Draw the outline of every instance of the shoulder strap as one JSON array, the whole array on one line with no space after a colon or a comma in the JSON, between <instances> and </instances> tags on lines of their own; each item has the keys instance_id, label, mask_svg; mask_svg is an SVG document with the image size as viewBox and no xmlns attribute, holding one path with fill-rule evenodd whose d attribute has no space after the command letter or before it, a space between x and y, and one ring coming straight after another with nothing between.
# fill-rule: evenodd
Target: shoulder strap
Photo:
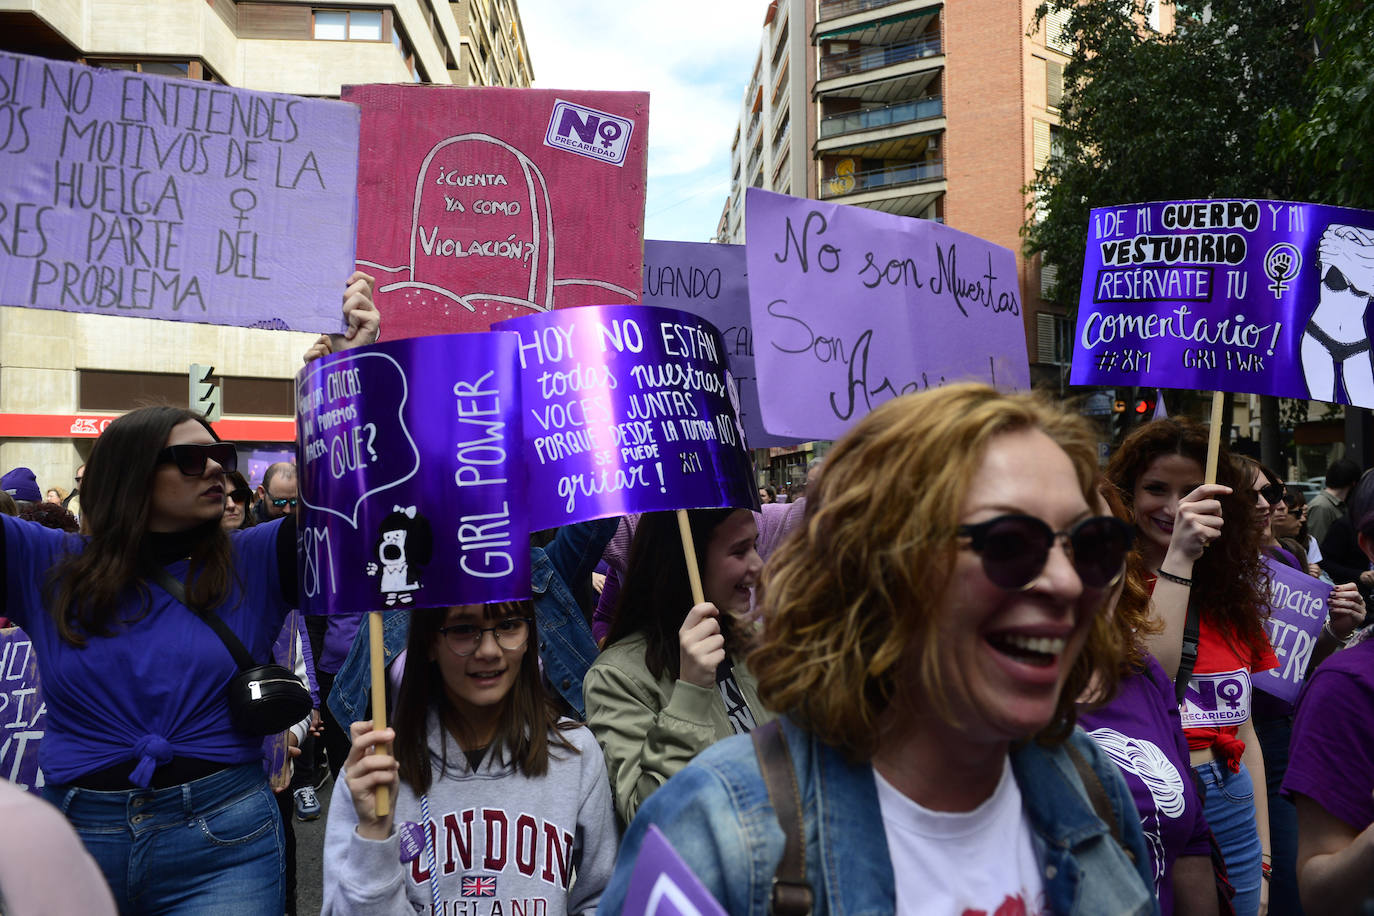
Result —
<instances>
[{"instance_id":1,"label":"shoulder strap","mask_svg":"<svg viewBox=\"0 0 1374 916\"><path fill-rule=\"evenodd\" d=\"M1179 667L1175 680L1176 704L1182 704L1186 688L1195 668L1198 652L1200 626L1199 621L1199 612L1195 603L1190 596L1185 622Z\"/></svg>"},{"instance_id":2,"label":"shoulder strap","mask_svg":"<svg viewBox=\"0 0 1374 916\"><path fill-rule=\"evenodd\" d=\"M806 880L806 846L799 787L789 749L779 720L774 720L753 730L751 734L769 797L785 836L783 855L774 877L770 906L772 916L810 916L814 906L813 892Z\"/></svg>"},{"instance_id":3,"label":"shoulder strap","mask_svg":"<svg viewBox=\"0 0 1374 916\"><path fill-rule=\"evenodd\" d=\"M153 579L169 594L209 626L223 642L240 670L246 670L259 666L238 638L213 611L202 614L197 613L189 605L184 584L171 575L164 567L157 566L152 575Z\"/></svg>"},{"instance_id":4,"label":"shoulder strap","mask_svg":"<svg viewBox=\"0 0 1374 916\"><path fill-rule=\"evenodd\" d=\"M1095 812L1108 828L1114 840L1131 862L1135 863L1135 855L1124 843L1120 825L1115 815L1105 788L1096 772L1087 761L1070 739L1064 746L1073 763L1086 790Z\"/></svg>"}]
</instances>

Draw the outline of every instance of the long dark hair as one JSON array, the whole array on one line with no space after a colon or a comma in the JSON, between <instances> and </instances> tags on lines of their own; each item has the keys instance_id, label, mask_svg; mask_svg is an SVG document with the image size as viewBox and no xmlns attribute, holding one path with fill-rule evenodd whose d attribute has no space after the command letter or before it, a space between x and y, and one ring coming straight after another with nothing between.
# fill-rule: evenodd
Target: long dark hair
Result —
<instances>
[{"instance_id":1,"label":"long dark hair","mask_svg":"<svg viewBox=\"0 0 1374 916\"><path fill-rule=\"evenodd\" d=\"M434 777L428 733L428 718L431 708L437 713L441 729L446 727L463 750L474 750L472 737L465 733L465 725L449 701L438 662L431 658L431 652L449 652L439 631L447 616L448 608L426 608L411 612L405 664L392 723L396 734L395 749L400 778L418 795L428 792ZM560 725L558 707L544 690L539 673L538 635L532 602L524 601L484 605L484 618L490 621L513 615L530 618L528 643L513 687L504 699L503 714L488 751L530 778L546 775L553 747L577 753L577 749L559 731L579 727L571 721ZM447 744L442 742L438 774L444 775L450 766L467 767L465 760L451 764L447 759Z\"/></svg>"},{"instance_id":2,"label":"long dark hair","mask_svg":"<svg viewBox=\"0 0 1374 916\"><path fill-rule=\"evenodd\" d=\"M680 646L678 633L693 604L689 577L679 528L674 511L643 514L636 528L627 565L627 569L606 641L606 648L638 633L646 639L645 662L650 675L660 679L668 672L676 679L680 674ZM705 577L706 551L716 528L737 510L726 508L688 511L688 515L700 574ZM728 613L719 617L728 652L733 654L734 630Z\"/></svg>"},{"instance_id":3,"label":"long dark hair","mask_svg":"<svg viewBox=\"0 0 1374 916\"><path fill-rule=\"evenodd\" d=\"M1234 642L1238 641L1260 653L1269 644L1261 619L1267 608L1267 580L1259 553L1259 534L1250 522L1253 503L1252 478L1246 478L1223 443L1219 451L1217 483L1231 488L1232 493L1220 498L1224 522L1221 535L1194 564L1191 597L1203 616ZM1205 469L1208 443L1207 428L1187 419L1171 417L1145 424L1128 436L1113 456L1106 470L1106 477L1117 489L1125 505L1134 513L1134 492L1137 481L1155 459L1169 454L1189 458Z\"/></svg>"},{"instance_id":4,"label":"long dark hair","mask_svg":"<svg viewBox=\"0 0 1374 916\"><path fill-rule=\"evenodd\" d=\"M47 602L62 639L75 646L84 646L89 635L109 636L118 623L136 620L150 609L150 595L141 577L148 571L143 550L148 528L152 481L158 466L157 457L175 427L190 420L201 424L217 442L219 438L203 416L183 408L163 406L140 408L115 419L98 438L87 462L81 493L82 523L89 536L82 552L69 554L52 566L47 581ZM200 612L216 607L226 598L233 573L229 540L216 519L185 532L190 561L187 586L187 605ZM130 598L136 599L135 608L130 609Z\"/></svg>"}]
</instances>

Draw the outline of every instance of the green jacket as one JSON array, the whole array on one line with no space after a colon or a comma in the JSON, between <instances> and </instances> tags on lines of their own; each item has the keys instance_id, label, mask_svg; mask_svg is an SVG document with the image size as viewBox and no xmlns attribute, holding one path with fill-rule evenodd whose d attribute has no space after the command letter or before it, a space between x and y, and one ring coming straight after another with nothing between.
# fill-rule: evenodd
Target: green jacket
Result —
<instances>
[{"instance_id":1,"label":"green jacket","mask_svg":"<svg viewBox=\"0 0 1374 916\"><path fill-rule=\"evenodd\" d=\"M669 673L655 680L648 671L644 659L644 638L636 634L603 651L586 674L583 685L588 724L603 749L617 813L625 825L630 822L641 803L696 756L717 741L734 734L720 691L673 679ZM742 661L732 660L734 676L757 725L775 718L759 701L757 682Z\"/></svg>"}]
</instances>

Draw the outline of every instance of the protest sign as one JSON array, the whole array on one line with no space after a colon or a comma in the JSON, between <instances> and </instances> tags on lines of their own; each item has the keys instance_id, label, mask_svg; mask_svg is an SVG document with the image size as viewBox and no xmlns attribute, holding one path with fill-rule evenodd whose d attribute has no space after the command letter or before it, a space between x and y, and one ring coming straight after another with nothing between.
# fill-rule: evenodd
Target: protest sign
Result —
<instances>
[{"instance_id":1,"label":"protest sign","mask_svg":"<svg viewBox=\"0 0 1374 916\"><path fill-rule=\"evenodd\" d=\"M637 300L641 271L649 109L647 93L370 85L345 87L342 98L359 104L364 112L359 177L358 266L380 278L375 300L386 317L389 338L485 330L495 321L559 307Z\"/></svg>"},{"instance_id":2,"label":"protest sign","mask_svg":"<svg viewBox=\"0 0 1374 916\"><path fill-rule=\"evenodd\" d=\"M1216 200L1148 203L1093 209L1090 220L1071 378L1072 384L1128 384L1262 394L1374 407L1374 373L1371 369L1368 303L1374 288L1374 212L1267 200Z\"/></svg>"},{"instance_id":3,"label":"protest sign","mask_svg":"<svg viewBox=\"0 0 1374 916\"><path fill-rule=\"evenodd\" d=\"M763 424L771 434L793 439L836 438L876 405L895 396L958 381L979 380L1007 390L1029 389L1029 371L1015 258L1010 250L932 222L749 189L746 199L748 281Z\"/></svg>"},{"instance_id":4,"label":"protest sign","mask_svg":"<svg viewBox=\"0 0 1374 916\"><path fill-rule=\"evenodd\" d=\"M345 351L310 363L297 375L297 459L301 505L298 546L303 611L321 613L482 603L530 596L528 529L525 522L515 335L487 333L393 341Z\"/></svg>"},{"instance_id":5,"label":"protest sign","mask_svg":"<svg viewBox=\"0 0 1374 916\"><path fill-rule=\"evenodd\" d=\"M587 306L509 320L495 328L519 333L525 458L528 470L530 527L536 531L573 522L635 512L729 506L758 508L748 449L738 418L737 395L727 367L720 331L697 315L674 309L633 306Z\"/></svg>"},{"instance_id":6,"label":"protest sign","mask_svg":"<svg viewBox=\"0 0 1374 916\"><path fill-rule=\"evenodd\" d=\"M726 911L705 887L656 826L651 825L645 833L627 890L622 913L626 916L725 916Z\"/></svg>"},{"instance_id":7,"label":"protest sign","mask_svg":"<svg viewBox=\"0 0 1374 916\"><path fill-rule=\"evenodd\" d=\"M1328 615L1327 607L1332 589L1327 583L1266 557L1265 562L1270 580L1270 616L1265 622L1272 647L1279 662L1278 668L1253 674L1253 681L1256 688L1289 702L1295 702L1300 689L1317 640Z\"/></svg>"},{"instance_id":8,"label":"protest sign","mask_svg":"<svg viewBox=\"0 0 1374 916\"><path fill-rule=\"evenodd\" d=\"M0 716L0 776L37 794L44 784L43 774L38 767L38 749L43 736L46 708L40 695L37 655L26 633L17 627L0 628Z\"/></svg>"},{"instance_id":9,"label":"protest sign","mask_svg":"<svg viewBox=\"0 0 1374 916\"><path fill-rule=\"evenodd\" d=\"M219 84L97 68L0 52L0 304L217 324L313 331L336 329L344 282L353 269L359 111L344 103L230 88Z\"/></svg>"},{"instance_id":10,"label":"protest sign","mask_svg":"<svg viewBox=\"0 0 1374 916\"><path fill-rule=\"evenodd\" d=\"M699 315L721 331L730 372L739 390L741 420L751 448L791 445L795 440L772 436L763 427L757 387L744 245L645 240L642 304L676 308Z\"/></svg>"}]
</instances>

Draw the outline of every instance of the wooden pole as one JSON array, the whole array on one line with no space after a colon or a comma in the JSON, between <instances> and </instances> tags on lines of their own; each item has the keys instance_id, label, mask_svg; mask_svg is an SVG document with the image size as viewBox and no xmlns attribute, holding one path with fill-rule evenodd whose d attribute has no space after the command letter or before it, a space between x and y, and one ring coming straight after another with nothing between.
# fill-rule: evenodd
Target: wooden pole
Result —
<instances>
[{"instance_id":1,"label":"wooden pole","mask_svg":"<svg viewBox=\"0 0 1374 916\"><path fill-rule=\"evenodd\" d=\"M1214 391L1212 397L1212 404L1207 457L1207 462L1205 470L1205 483L1212 484L1216 483L1225 392Z\"/></svg>"},{"instance_id":2,"label":"wooden pole","mask_svg":"<svg viewBox=\"0 0 1374 916\"><path fill-rule=\"evenodd\" d=\"M377 610L369 613L369 629L371 664L371 701L373 730L386 729L386 682L383 631L383 614ZM389 791L384 785L376 788L375 800L377 817L384 817L390 813ZM390 744L374 748L376 754L390 755L391 751Z\"/></svg>"},{"instance_id":3,"label":"wooden pole","mask_svg":"<svg viewBox=\"0 0 1374 916\"><path fill-rule=\"evenodd\" d=\"M693 540L691 533L689 518L686 509L677 509L676 513L688 571L694 605L703 603L705 599L701 582L699 568Z\"/></svg>"}]
</instances>

